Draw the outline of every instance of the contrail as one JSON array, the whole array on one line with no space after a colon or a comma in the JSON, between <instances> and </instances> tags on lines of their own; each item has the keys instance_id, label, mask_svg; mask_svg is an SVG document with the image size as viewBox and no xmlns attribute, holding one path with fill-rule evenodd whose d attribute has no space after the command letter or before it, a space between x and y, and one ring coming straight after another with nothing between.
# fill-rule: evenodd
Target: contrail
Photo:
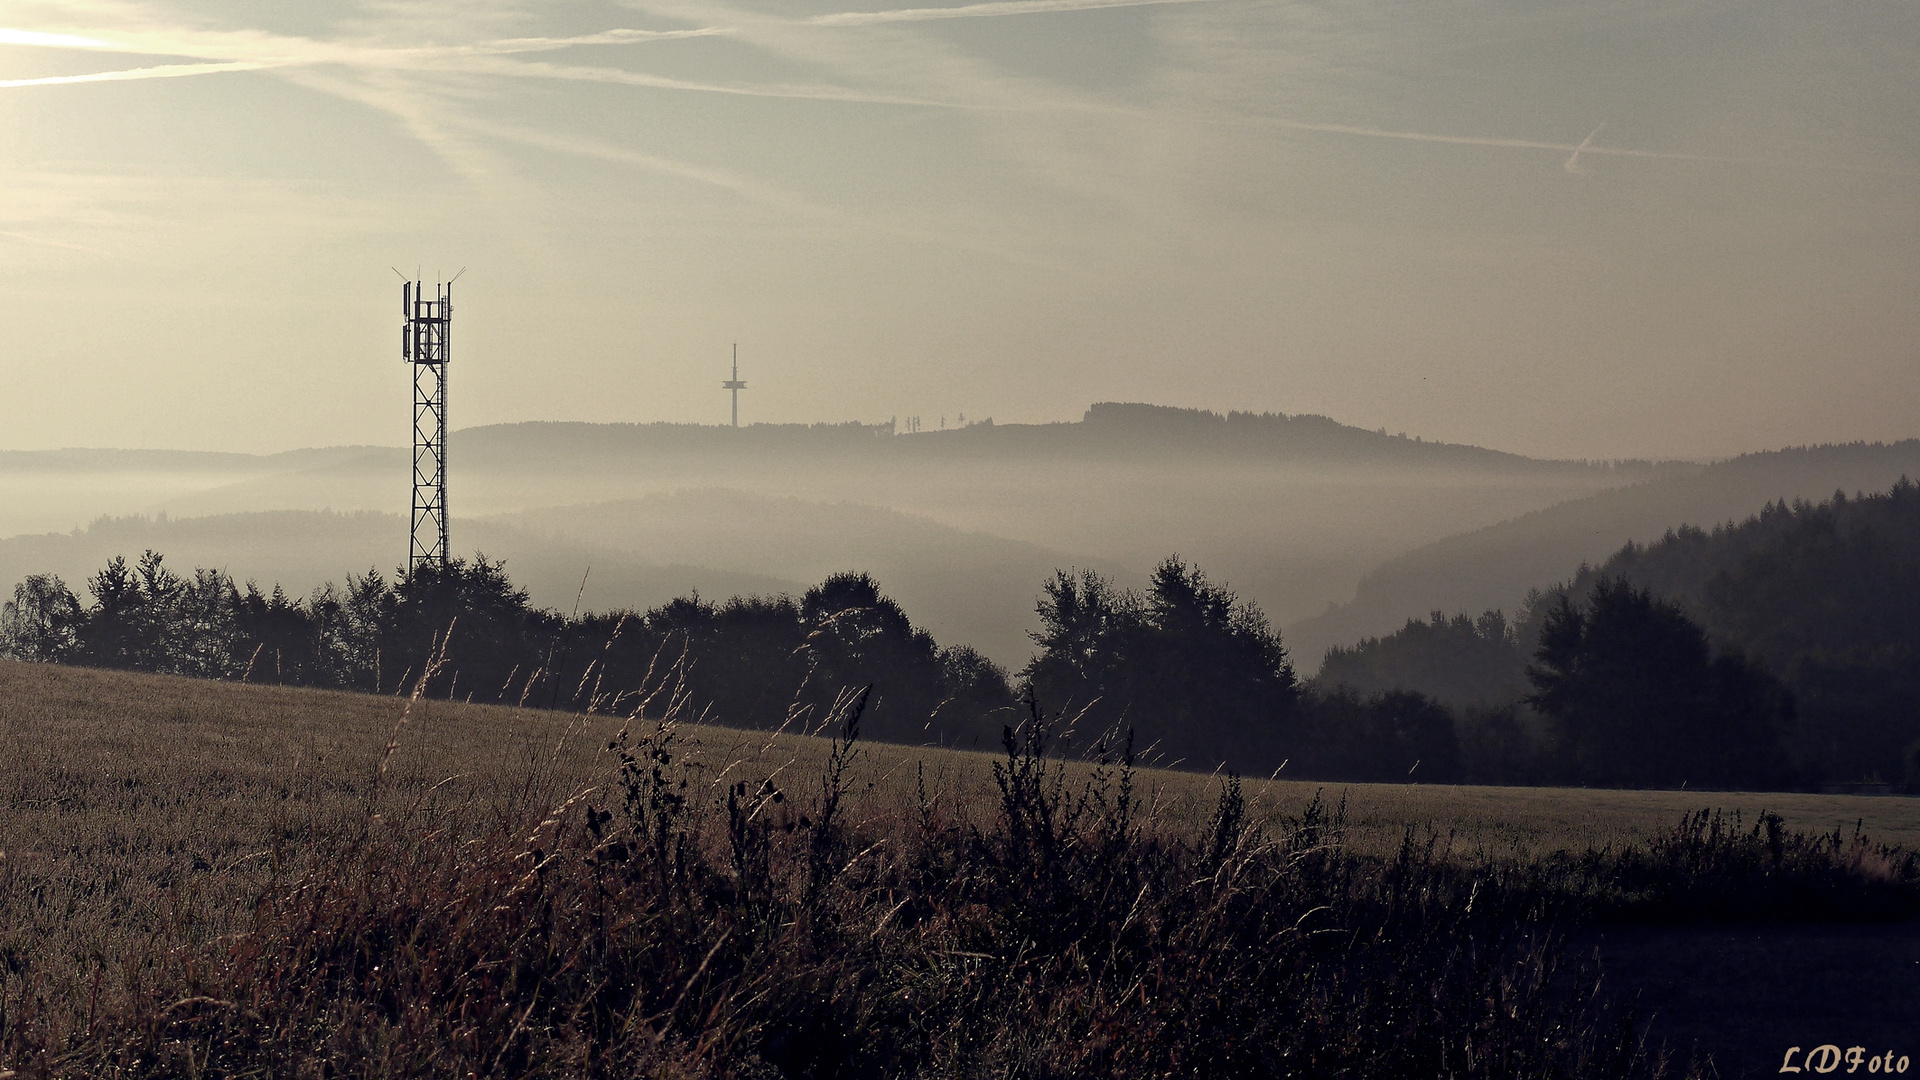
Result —
<instances>
[{"instance_id":1,"label":"contrail","mask_svg":"<svg viewBox=\"0 0 1920 1080\"><path fill-rule=\"evenodd\" d=\"M842 26L974 17L986 17L1206 2L1213 0L999 0L953 7L912 8L872 12L848 12L818 16L805 21L810 24Z\"/></svg>"},{"instance_id":2,"label":"contrail","mask_svg":"<svg viewBox=\"0 0 1920 1080\"><path fill-rule=\"evenodd\" d=\"M720 27L706 27L694 29L663 31L640 30L619 28L591 34L567 37L537 37L495 40L471 47L465 51L498 54L555 50L579 46L610 44L624 44L733 34L733 29Z\"/></svg>"},{"instance_id":3,"label":"contrail","mask_svg":"<svg viewBox=\"0 0 1920 1080\"><path fill-rule=\"evenodd\" d=\"M434 70L609 83L661 89L760 97L825 100L854 103L966 109L980 106L822 85L753 85L704 83L619 69L509 60L515 54L558 50L574 46L627 44L737 33L727 26L664 31L617 28L575 36L497 39L464 45L398 48L253 34L137 33L122 39L0 27L0 45L94 49L154 55L201 56L202 62L159 65L86 74L0 80L0 89L102 82L114 82L325 65L394 70ZM1582 155L1817 170L1905 177L1920 176L1919 171L1823 162L1783 161L1708 154L1631 149L1594 145L1604 123L1578 144L1498 137L1442 134L1268 117L1255 121L1290 130L1451 145L1550 151L1568 154L1562 167L1577 173ZM959 6L829 14L806 20L802 25L842 26L1213 2L1209 0L992 0Z\"/></svg>"},{"instance_id":4,"label":"contrail","mask_svg":"<svg viewBox=\"0 0 1920 1080\"><path fill-rule=\"evenodd\" d=\"M1592 135L1580 144L1492 137L1451 135L1263 117L1258 122L1285 129L1375 138L1455 145L1556 151L1575 155L1596 155L1653 160L1679 161L1773 168L1781 167L1911 178L1920 176L1920 171L1826 162L1782 160L1690 153L1631 149L1591 145Z\"/></svg>"},{"instance_id":5,"label":"contrail","mask_svg":"<svg viewBox=\"0 0 1920 1080\"><path fill-rule=\"evenodd\" d=\"M0 44L53 48L102 50L139 55L196 57L205 62L253 62L277 66L328 63L376 67L401 67L444 59L554 51L579 46L631 44L730 34L733 30L719 27L656 31L621 28L574 36L512 38L445 46L388 47L246 33L149 32L108 39L0 27ZM33 85L45 80L14 80L5 85Z\"/></svg>"},{"instance_id":6,"label":"contrail","mask_svg":"<svg viewBox=\"0 0 1920 1080\"><path fill-rule=\"evenodd\" d=\"M1262 122L1286 129L1443 144L1542 150L1646 158L1701 161L1731 162L1737 159L1703 155L1592 146L1588 143L1576 144L1484 136L1453 135L1294 120L1281 118L1259 118Z\"/></svg>"},{"instance_id":7,"label":"contrail","mask_svg":"<svg viewBox=\"0 0 1920 1080\"><path fill-rule=\"evenodd\" d=\"M888 105L934 108L967 108L949 102L898 95L876 94L824 85L766 85L760 86L695 82L613 68L556 65L535 61L508 61L488 64L479 56L465 62L439 65L440 69L525 78L544 78L752 97L831 101L846 103Z\"/></svg>"},{"instance_id":8,"label":"contrail","mask_svg":"<svg viewBox=\"0 0 1920 1080\"><path fill-rule=\"evenodd\" d=\"M1589 149L1593 140L1605 127L1605 123L1601 122L1579 145L1568 158L1564 164L1565 171L1572 173L1581 172L1577 165L1577 160L1581 152Z\"/></svg>"},{"instance_id":9,"label":"contrail","mask_svg":"<svg viewBox=\"0 0 1920 1080\"><path fill-rule=\"evenodd\" d=\"M194 76L225 72L260 70L278 65L251 61L164 65L76 75L7 80L0 80L0 88L10 88L49 85L127 81Z\"/></svg>"},{"instance_id":10,"label":"contrail","mask_svg":"<svg viewBox=\"0 0 1920 1080\"><path fill-rule=\"evenodd\" d=\"M287 56L266 60L244 60L165 65L73 75L0 81L0 89L50 85L126 81L339 64L354 67L452 71L520 78L540 78L752 97L935 108L969 108L955 103L897 95L876 94L830 86L782 85L755 86L706 83L611 68L575 66L503 59L510 51L478 47L444 50L386 50L366 53L357 64L342 55Z\"/></svg>"}]
</instances>

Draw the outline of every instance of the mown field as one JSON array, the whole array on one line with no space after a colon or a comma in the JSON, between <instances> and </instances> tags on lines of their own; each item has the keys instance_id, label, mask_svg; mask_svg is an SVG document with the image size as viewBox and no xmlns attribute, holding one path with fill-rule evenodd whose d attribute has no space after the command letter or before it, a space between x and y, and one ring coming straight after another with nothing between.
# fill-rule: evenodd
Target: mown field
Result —
<instances>
[{"instance_id":1,"label":"mown field","mask_svg":"<svg viewBox=\"0 0 1920 1080\"><path fill-rule=\"evenodd\" d=\"M541 867L575 835L587 868L608 849L592 806L633 806L648 760L627 740L628 768L613 748L622 719L218 683L53 666L0 663L0 980L0 1065L33 1073L84 1075L109 1066L128 1075L242 1075L220 1060L283 1060L289 1076L307 1073L277 1020L214 1020L199 998L231 1007L218 993L170 995L208 975L191 969L194 956L233 957L238 941L289 925L280 898L335 878L366 875L358 918L379 907L384 872L403 893L405 874L476 875L465 859L498 847L508 862L537 850ZM1438 919L1460 878L1448 867L1533 866L1562 854L1630 848L1706 807L1739 817L1741 832L1769 811L1789 833L1836 834L1835 853L1857 833L1910 850L1920 846L1920 800L1880 797L1329 784L1276 780L1244 783L1247 836L1290 837L1292 867L1326 845L1299 843L1301 821L1344 804L1343 873L1356 880L1417 848L1436 900L1422 919ZM1797 1041L1810 1046L1852 1036L1791 1029L1799 985L1827 969L1821 951L1855 964L1892 960L1891 976L1862 975L1882 1010L1850 1013L1874 1032L1904 1014L1886 1011L1886 995L1904 993L1905 952L1920 943L1908 925L1807 929L1773 918L1675 931L1565 924L1546 936L1574 935L1568 953L1593 953L1645 985L1600 981L1610 1000L1655 1004L1655 1033L1684 1037L1673 1075L1695 1049L1715 1053L1721 1075L1734 1075ZM819 804L834 744L827 738L748 732L688 723L676 730L671 769L687 782L684 798L715 813L715 881L730 881L727 904L784 911L779 868L806 858L753 831L780 827L821 847L821 826L794 809ZM904 851L914 845L907 822L939 820L952 842L1008 851L984 825L1007 807L991 755L858 743L844 765L834 837ZM1132 778L1134 845L1200 845L1220 833L1221 778L1140 769ZM1070 1075L1046 1056L944 1050L936 1032L921 1050L946 1063L930 1075ZM916 888L875 873L843 902L848 912L875 904L864 940L880 941L918 909ZM618 1066L663 1075L695 1075L728 1055L705 1043L682 1044L663 1034L654 1043L680 1049ZM1720 995L1700 991L1713 972L1683 975L1690 950L1720 950L1719 971L1772 962ZM358 1075L348 1062L415 1060L425 1075L454 1067L434 1057L408 1059L395 1047L344 1049L330 1043L331 1068ZM527 1036L521 1049L489 1058L494 1075L537 1074L540 1054L560 1052ZM857 1075L813 1062L804 1073L781 1063L776 1040L740 1057L777 1071L734 1075ZM1778 1015L1716 1020L1714 1010L1763 984L1771 991L1750 1000ZM656 1030L669 1031L728 939L721 937ZM1068 792L1092 782L1112 793L1113 771L1082 764L1058 774ZM127 1025L155 1002L183 1012L144 1019L146 1034L113 1041L102 1026ZM551 1075L596 1075L594 1037L565 1044L582 1062ZM755 901L739 883L753 876L740 851L759 851L768 894ZM1862 846L1844 872L1897 880ZM922 930L980 906L978 896L948 910L931 901ZM346 1006L335 989L306 1021L336 1023ZM712 1026L742 998L728 996L685 1024ZM1814 943L1771 961L1753 959L1797 934ZM1553 1074L1516 1065L1463 1069L1458 1075ZM1920 1025L1903 1027L1910 1044L1879 1047L1920 1056ZM1739 1026L1740 1045L1715 1045L1715 1025ZM754 1019L757 1040L790 1020ZM1132 910L1109 936L1130 934L1142 898ZM447 863L419 857L407 845L446 853ZM1402 914L1381 915L1382 942ZM1075 1007L1104 1015L1098 994ZM883 895L909 914L884 917ZM973 951L941 955L998 955L979 942ZM1153 1074L1112 1065L1109 1075ZM810 897L827 885L793 885ZM569 824L585 808L587 830ZM1690 978L1688 995L1668 983ZM200 1026L176 1032L185 1015Z\"/></svg>"}]
</instances>

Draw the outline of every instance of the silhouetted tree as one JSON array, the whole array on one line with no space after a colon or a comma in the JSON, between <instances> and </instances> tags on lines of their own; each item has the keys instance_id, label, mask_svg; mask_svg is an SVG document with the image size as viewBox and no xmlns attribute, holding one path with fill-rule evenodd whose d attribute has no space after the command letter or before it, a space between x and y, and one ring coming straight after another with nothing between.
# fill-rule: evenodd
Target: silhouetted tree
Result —
<instances>
[{"instance_id":1,"label":"silhouetted tree","mask_svg":"<svg viewBox=\"0 0 1920 1080\"><path fill-rule=\"evenodd\" d=\"M331 685L330 663L322 648L321 624L306 607L289 599L277 584L270 594L263 594L254 582L248 581L244 592L234 591L231 599L236 659L244 665L242 677L257 681L311 685Z\"/></svg>"},{"instance_id":2,"label":"silhouetted tree","mask_svg":"<svg viewBox=\"0 0 1920 1080\"><path fill-rule=\"evenodd\" d=\"M416 566L394 586L384 607L380 632L382 659L389 673L400 667L402 680L418 678L438 656L446 662L425 689L429 695L464 697L467 693L486 701L498 700L505 689L502 682L513 669L527 667L543 654L560 617L531 607L527 593L513 585L501 563L479 555L470 563L456 557L443 566L427 563Z\"/></svg>"},{"instance_id":3,"label":"silhouetted tree","mask_svg":"<svg viewBox=\"0 0 1920 1080\"><path fill-rule=\"evenodd\" d=\"M1042 628L1031 635L1039 649L1023 673L1040 699L1066 714L1097 707L1111 720L1117 718L1125 703L1111 699L1126 692L1128 654L1138 649L1146 627L1146 614L1139 596L1127 590L1117 590L1098 572L1056 570L1053 578L1043 584L1043 594L1036 607Z\"/></svg>"},{"instance_id":4,"label":"silhouetted tree","mask_svg":"<svg viewBox=\"0 0 1920 1080\"><path fill-rule=\"evenodd\" d=\"M1792 718L1791 697L1765 670L1737 657L1712 658L1705 633L1676 606L1618 579L1597 583L1584 610L1563 594L1547 613L1539 647L1528 674L1536 690L1527 700L1554 721L1569 765L1577 778L1601 784L1726 786L1778 782L1783 766L1782 735Z\"/></svg>"},{"instance_id":5,"label":"silhouetted tree","mask_svg":"<svg viewBox=\"0 0 1920 1080\"><path fill-rule=\"evenodd\" d=\"M1000 738L1004 728L1014 717L1016 700L1005 669L970 646L960 645L940 649L942 699L932 715L932 727L943 743L970 748L991 749Z\"/></svg>"},{"instance_id":6,"label":"silhouetted tree","mask_svg":"<svg viewBox=\"0 0 1920 1080\"><path fill-rule=\"evenodd\" d=\"M62 662L71 658L77 647L78 633L84 619L84 612L77 598L58 575L32 575L15 586L13 598L0 609L0 652L12 659L39 662Z\"/></svg>"},{"instance_id":7,"label":"silhouetted tree","mask_svg":"<svg viewBox=\"0 0 1920 1080\"><path fill-rule=\"evenodd\" d=\"M162 557L148 549L135 569L118 555L88 580L87 586L95 601L86 611L74 657L82 664L165 672L173 667L165 653L171 603L182 582L162 565Z\"/></svg>"},{"instance_id":8,"label":"silhouetted tree","mask_svg":"<svg viewBox=\"0 0 1920 1080\"><path fill-rule=\"evenodd\" d=\"M1520 703L1489 706L1455 706L1455 736L1458 747L1461 783L1523 785L1549 783L1557 778L1556 764L1548 753L1540 716Z\"/></svg>"},{"instance_id":9,"label":"silhouetted tree","mask_svg":"<svg viewBox=\"0 0 1920 1080\"><path fill-rule=\"evenodd\" d=\"M967 646L941 650L866 573L835 574L797 601L790 597L736 597L716 606L693 592L644 613L621 611L570 618L533 606L500 564L485 557L414 568L391 585L377 570L348 578L345 593L328 584L304 600L248 582L242 590L222 571L201 569L181 579L151 550L134 566L117 557L88 580L95 602L85 608L56 577L37 576L20 583L0 614L0 653L15 659L60 660L185 675L385 691L406 690L438 659L442 665L423 691L431 696L610 712L641 707L641 690L676 696L707 721L754 727L821 720L842 689L874 686L865 726L872 736L911 742L975 741L1014 700L1004 670Z\"/></svg>"},{"instance_id":10,"label":"silhouetted tree","mask_svg":"<svg viewBox=\"0 0 1920 1080\"><path fill-rule=\"evenodd\" d=\"M1210 769L1224 762L1239 770L1262 771L1280 763L1299 694L1295 677L1279 637L1260 610L1175 556L1156 567L1146 596L1115 590L1098 573L1058 573L1046 584L1037 608L1043 628L1032 636L1041 649L1024 672L1038 700L1102 731L1131 727L1154 759Z\"/></svg>"},{"instance_id":11,"label":"silhouetted tree","mask_svg":"<svg viewBox=\"0 0 1920 1080\"><path fill-rule=\"evenodd\" d=\"M809 666L808 683L802 699L813 708L812 723L826 718L834 697L841 689L872 684L874 689L861 724L872 737L893 741L920 742L930 737L929 723L941 699L942 672L937 647L930 634L914 628L897 603L882 594L873 578L862 571L833 574L802 597L799 614L807 629L804 647Z\"/></svg>"}]
</instances>

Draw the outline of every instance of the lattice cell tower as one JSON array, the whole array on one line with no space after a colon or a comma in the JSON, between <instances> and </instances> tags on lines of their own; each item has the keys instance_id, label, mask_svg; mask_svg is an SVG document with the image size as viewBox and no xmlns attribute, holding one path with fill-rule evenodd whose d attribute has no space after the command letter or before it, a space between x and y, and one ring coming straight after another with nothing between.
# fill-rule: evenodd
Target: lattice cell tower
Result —
<instances>
[{"instance_id":1,"label":"lattice cell tower","mask_svg":"<svg viewBox=\"0 0 1920 1080\"><path fill-rule=\"evenodd\" d=\"M737 342L733 347L732 378L723 382L722 387L731 391L732 401L732 426L738 428L738 392L748 385L738 377L737 348Z\"/></svg>"},{"instance_id":2,"label":"lattice cell tower","mask_svg":"<svg viewBox=\"0 0 1920 1080\"><path fill-rule=\"evenodd\" d=\"M427 298L422 281L403 282L403 360L413 367L413 474L411 550L408 565L411 572L431 563L444 569L450 556L447 508L447 372L451 310L451 282L436 286L436 296Z\"/></svg>"}]
</instances>

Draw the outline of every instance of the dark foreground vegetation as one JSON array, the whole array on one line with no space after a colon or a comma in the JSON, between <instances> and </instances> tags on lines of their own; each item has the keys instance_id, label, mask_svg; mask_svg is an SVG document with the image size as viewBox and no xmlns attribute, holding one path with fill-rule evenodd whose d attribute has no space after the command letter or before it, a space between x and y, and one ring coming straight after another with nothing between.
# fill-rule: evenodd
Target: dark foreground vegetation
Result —
<instances>
[{"instance_id":1,"label":"dark foreground vegetation","mask_svg":"<svg viewBox=\"0 0 1920 1080\"><path fill-rule=\"evenodd\" d=\"M256 875L219 934L192 932L192 885L169 884L173 915L111 948L49 964L10 930L0 971L0 1065L24 1076L1061 1077L1109 1076L1628 1077L1685 1074L1705 1065L1642 1043L1639 1020L1594 996L1594 974L1563 962L1563 936L1584 924L1764 919L1863 920L1910 917L1920 901L1920 861L1858 835L1794 834L1769 814L1750 824L1703 812L1647 842L1523 862L1457 855L1441 835L1410 830L1393 856L1361 855L1344 844L1344 808L1318 801L1270 825L1231 776L1215 782L1211 813L1190 825L1159 816L1122 735L1069 764L1048 755L1052 724L1037 713L1006 733L983 802L956 800L920 766L900 800L873 807L874 760L857 741L866 692L838 696L817 771L730 765L684 751L681 685L650 691L666 720L635 719L606 741L597 782L578 789L535 771L501 801L462 798L454 778L396 793L408 715L359 778L333 768L324 784L359 788L365 807L316 837L282 809L262 851L232 862ZM16 914L38 903L29 867L0 861L0 902Z\"/></svg>"}]
</instances>

